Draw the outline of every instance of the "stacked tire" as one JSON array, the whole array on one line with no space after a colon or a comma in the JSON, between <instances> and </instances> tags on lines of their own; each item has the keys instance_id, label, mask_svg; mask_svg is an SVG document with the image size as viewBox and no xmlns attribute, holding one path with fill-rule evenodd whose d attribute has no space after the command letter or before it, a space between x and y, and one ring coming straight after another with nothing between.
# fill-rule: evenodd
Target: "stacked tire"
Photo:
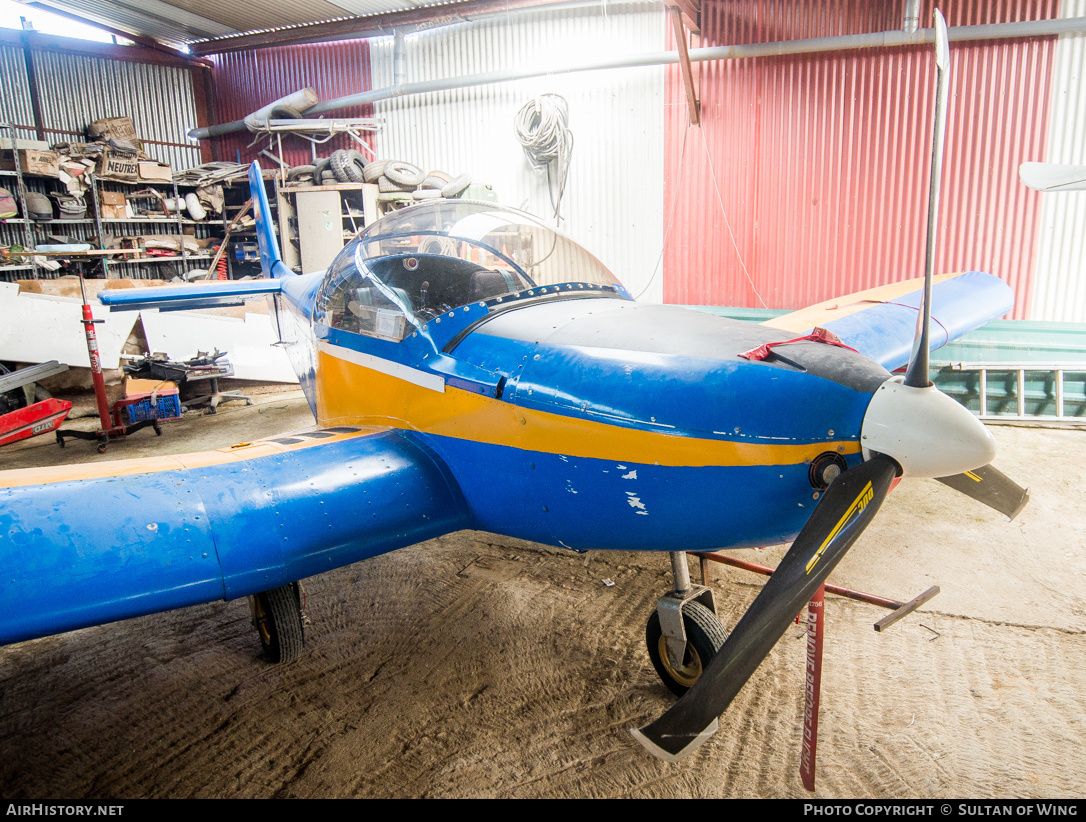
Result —
<instances>
[{"instance_id":1,"label":"stacked tire","mask_svg":"<svg viewBox=\"0 0 1086 822\"><path fill-rule=\"evenodd\" d=\"M462 174L455 177L440 171L423 172L420 168L408 162L392 160L378 160L367 163L358 150L338 150L326 158L316 160L313 165L305 165L292 168L287 176L288 183L323 185L339 183L370 183L378 185L382 200L407 202L460 197L473 180L469 174Z\"/></svg>"}]
</instances>

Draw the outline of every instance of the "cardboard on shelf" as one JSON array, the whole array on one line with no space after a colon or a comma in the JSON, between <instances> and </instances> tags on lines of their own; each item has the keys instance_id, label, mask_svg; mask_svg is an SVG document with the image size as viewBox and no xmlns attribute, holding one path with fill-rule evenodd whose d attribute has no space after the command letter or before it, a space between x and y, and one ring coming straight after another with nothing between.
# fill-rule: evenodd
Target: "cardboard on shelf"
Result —
<instances>
[{"instance_id":1,"label":"cardboard on shelf","mask_svg":"<svg viewBox=\"0 0 1086 822\"><path fill-rule=\"evenodd\" d=\"M32 139L22 138L16 138L6 135L0 135L0 147L6 150L10 150L13 146L13 141L15 149L28 149L41 151L50 150L49 142Z\"/></svg>"},{"instance_id":2,"label":"cardboard on shelf","mask_svg":"<svg viewBox=\"0 0 1086 822\"><path fill-rule=\"evenodd\" d=\"M121 154L111 150L106 150L97 160L97 176L102 179L126 182L138 182L138 158L134 155Z\"/></svg>"},{"instance_id":3,"label":"cardboard on shelf","mask_svg":"<svg viewBox=\"0 0 1086 822\"><path fill-rule=\"evenodd\" d=\"M123 192L105 191L99 192L99 201L102 219L124 219L130 216L126 198Z\"/></svg>"},{"instance_id":4,"label":"cardboard on shelf","mask_svg":"<svg viewBox=\"0 0 1086 822\"><path fill-rule=\"evenodd\" d=\"M173 178L171 165L152 160L148 161L138 161L138 176L141 181L158 182L171 182Z\"/></svg>"},{"instance_id":5,"label":"cardboard on shelf","mask_svg":"<svg viewBox=\"0 0 1086 822\"><path fill-rule=\"evenodd\" d=\"M93 140L103 140L111 137L119 140L134 141L138 139L131 117L123 117L101 118L90 123L87 127L87 134Z\"/></svg>"},{"instance_id":6,"label":"cardboard on shelf","mask_svg":"<svg viewBox=\"0 0 1086 822\"><path fill-rule=\"evenodd\" d=\"M18 149L18 160L22 173L32 175L57 177L59 170L59 155L53 151L33 149ZM15 170L15 157L12 149L0 150L0 169L11 171Z\"/></svg>"}]
</instances>

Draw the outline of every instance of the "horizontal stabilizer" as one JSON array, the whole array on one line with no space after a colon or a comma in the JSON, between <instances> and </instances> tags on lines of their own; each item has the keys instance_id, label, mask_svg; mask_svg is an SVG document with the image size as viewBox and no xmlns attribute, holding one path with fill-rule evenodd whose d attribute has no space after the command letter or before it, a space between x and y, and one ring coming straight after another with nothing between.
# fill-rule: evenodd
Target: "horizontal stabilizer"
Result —
<instances>
[{"instance_id":1,"label":"horizontal stabilizer","mask_svg":"<svg viewBox=\"0 0 1086 822\"><path fill-rule=\"evenodd\" d=\"M153 308L163 311L185 310L242 305L247 300L280 293L281 285L279 280L261 279L259 280L220 281L148 288L122 289L112 289L99 292L99 300L113 311L129 311Z\"/></svg>"},{"instance_id":2,"label":"horizontal stabilizer","mask_svg":"<svg viewBox=\"0 0 1086 822\"><path fill-rule=\"evenodd\" d=\"M1086 166L1080 165L1061 165L1057 164L1028 162L1020 165L1020 179L1027 186L1033 189L1044 192L1075 191L1086 190Z\"/></svg>"}]
</instances>

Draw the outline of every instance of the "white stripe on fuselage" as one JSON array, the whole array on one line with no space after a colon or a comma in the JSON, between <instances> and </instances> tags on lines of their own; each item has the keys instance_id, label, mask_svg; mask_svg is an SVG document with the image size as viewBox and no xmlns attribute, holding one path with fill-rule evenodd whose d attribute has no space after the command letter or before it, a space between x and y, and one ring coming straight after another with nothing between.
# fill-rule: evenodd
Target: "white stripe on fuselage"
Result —
<instances>
[{"instance_id":1,"label":"white stripe on fuselage","mask_svg":"<svg viewBox=\"0 0 1086 822\"><path fill-rule=\"evenodd\" d=\"M443 394L445 390L445 381L443 377L350 349L334 345L325 341L318 341L318 350L328 355L405 381Z\"/></svg>"}]
</instances>

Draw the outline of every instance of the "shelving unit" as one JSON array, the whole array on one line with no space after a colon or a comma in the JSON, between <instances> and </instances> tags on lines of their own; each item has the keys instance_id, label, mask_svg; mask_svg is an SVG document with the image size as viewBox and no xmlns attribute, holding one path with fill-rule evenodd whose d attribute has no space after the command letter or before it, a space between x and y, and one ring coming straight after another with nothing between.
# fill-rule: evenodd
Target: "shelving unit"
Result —
<instances>
[{"instance_id":1,"label":"shelving unit","mask_svg":"<svg viewBox=\"0 0 1086 822\"><path fill-rule=\"evenodd\" d=\"M0 180L14 179L16 186L16 197L21 217L7 218L0 221L4 225L23 225L22 247L27 248L33 246L33 237L30 230L30 221L26 217L27 212L25 196L26 186L16 145L16 131L12 123L0 124L0 148L9 143L12 149L15 167L13 171L0 170ZM38 266L32 259L24 264L0 264L0 276L7 272L13 272L31 270L36 278L38 274ZM0 230L0 244L15 245L11 240L16 232Z\"/></svg>"},{"instance_id":2,"label":"shelving unit","mask_svg":"<svg viewBox=\"0 0 1086 822\"><path fill-rule=\"evenodd\" d=\"M359 230L377 220L380 216L377 185L364 183L339 183L325 185L275 186L280 236L288 239L282 243L283 262L289 267L306 272L320 270L327 267L344 244Z\"/></svg>"},{"instance_id":3,"label":"shelving unit","mask_svg":"<svg viewBox=\"0 0 1086 822\"><path fill-rule=\"evenodd\" d=\"M154 255L122 260L103 261L104 276L109 278L109 265L136 266L152 266L167 263L179 263L180 269L186 269L190 262L211 259L213 255L188 250L185 243L186 227L194 227L192 236L207 239L217 226L217 222L192 220L182 217L180 209L175 209L171 215L158 217L138 216L119 218L101 218L101 192L113 190L125 193L127 200L139 199L131 196L128 192L155 191L178 202L181 198L177 181L165 182L138 181L132 182L94 178L90 188L99 238L106 233L106 227L139 226L158 226L169 230L161 233L178 236L177 255ZM186 271L180 270L176 273L183 275Z\"/></svg>"},{"instance_id":4,"label":"shelving unit","mask_svg":"<svg viewBox=\"0 0 1086 822\"><path fill-rule=\"evenodd\" d=\"M185 274L191 264L211 260L214 255L202 248L194 250L184 242L187 235L206 240L221 232L224 223L215 217L201 222L184 217L176 211L170 216L136 216L120 218L103 218L100 192L105 191L122 191L128 197L136 191L159 191L162 196L181 200L177 182L149 181L132 182L103 179L90 173L90 185L85 193L89 212L85 218L36 220L27 218L26 195L30 190L46 194L57 188L58 180L53 177L24 173L15 150L15 171L0 170L0 186L14 188L20 216L0 220L0 245L21 245L25 250L26 262L0 265L0 280L59 276L64 271L52 272L35 262L34 256L79 263L100 270L100 276L107 278L118 275L110 269L115 268L126 278L171 278L176 274ZM176 254L131 256L131 250L104 248L102 238L107 234L127 236L147 236L147 227L156 227L155 234L177 236ZM50 235L70 236L74 241L90 243L97 253L83 254L43 255L32 250ZM0 143L14 149L15 128L4 123L0 128ZM158 270L165 264L174 264L175 271Z\"/></svg>"}]
</instances>

